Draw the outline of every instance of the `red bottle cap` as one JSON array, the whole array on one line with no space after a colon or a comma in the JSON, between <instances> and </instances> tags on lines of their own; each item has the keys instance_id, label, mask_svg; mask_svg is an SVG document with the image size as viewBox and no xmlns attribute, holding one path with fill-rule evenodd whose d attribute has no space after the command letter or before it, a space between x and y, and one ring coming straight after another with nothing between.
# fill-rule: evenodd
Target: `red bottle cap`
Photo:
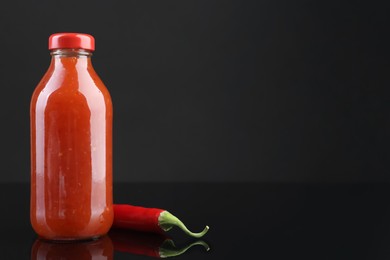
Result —
<instances>
[{"instance_id":1,"label":"red bottle cap","mask_svg":"<svg viewBox=\"0 0 390 260\"><path fill-rule=\"evenodd\" d=\"M83 49L93 51L95 50L95 41L93 36L88 34L76 33L54 33L56 34L52 34L49 38L49 50L58 49Z\"/></svg>"}]
</instances>

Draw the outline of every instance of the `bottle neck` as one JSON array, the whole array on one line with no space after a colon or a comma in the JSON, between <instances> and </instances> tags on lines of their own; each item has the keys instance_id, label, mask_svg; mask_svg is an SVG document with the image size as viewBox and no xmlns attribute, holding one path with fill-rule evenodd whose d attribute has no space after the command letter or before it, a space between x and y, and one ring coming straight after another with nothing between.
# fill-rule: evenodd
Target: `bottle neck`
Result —
<instances>
[{"instance_id":1,"label":"bottle neck","mask_svg":"<svg viewBox=\"0 0 390 260\"><path fill-rule=\"evenodd\" d=\"M52 51L51 52L52 59L51 63L51 67L52 66L55 68L67 68L69 69L73 67L81 68L85 68L92 67L91 59L92 53L92 52L87 50L81 49L57 49Z\"/></svg>"}]
</instances>

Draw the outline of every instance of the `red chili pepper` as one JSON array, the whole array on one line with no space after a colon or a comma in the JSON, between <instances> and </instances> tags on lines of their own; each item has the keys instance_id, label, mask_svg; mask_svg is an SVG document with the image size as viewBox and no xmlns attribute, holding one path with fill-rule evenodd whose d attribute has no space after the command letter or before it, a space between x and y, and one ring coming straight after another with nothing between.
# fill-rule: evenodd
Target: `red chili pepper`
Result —
<instances>
[{"instance_id":1,"label":"red chili pepper","mask_svg":"<svg viewBox=\"0 0 390 260\"><path fill-rule=\"evenodd\" d=\"M162 233L164 231L168 231L174 226L181 228L185 233L193 237L199 238L206 234L209 229L207 225L202 232L196 233L189 231L185 225L176 217L167 211L162 209L152 208L147 208L136 206L129 205L125 204L117 204L113 206L114 210L114 217L113 228L122 228L136 230L145 232Z\"/></svg>"},{"instance_id":2,"label":"red chili pepper","mask_svg":"<svg viewBox=\"0 0 390 260\"><path fill-rule=\"evenodd\" d=\"M117 229L115 230L110 230L109 235L112 241L115 252L116 251L139 255L143 255L158 258L164 258L181 255L193 246L198 245L202 245L208 252L209 246L205 242L201 241L197 241L186 246L181 248L176 248L174 242L167 237L161 234L144 233L142 232L127 230L121 230Z\"/></svg>"}]
</instances>

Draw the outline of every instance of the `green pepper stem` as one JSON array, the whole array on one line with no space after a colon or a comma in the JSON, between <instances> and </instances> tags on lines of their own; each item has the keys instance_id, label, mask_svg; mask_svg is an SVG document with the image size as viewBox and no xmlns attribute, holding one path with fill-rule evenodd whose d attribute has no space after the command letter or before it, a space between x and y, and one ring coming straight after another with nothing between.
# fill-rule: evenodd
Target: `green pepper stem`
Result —
<instances>
[{"instance_id":1,"label":"green pepper stem","mask_svg":"<svg viewBox=\"0 0 390 260\"><path fill-rule=\"evenodd\" d=\"M203 236L208 232L209 228L207 225L202 232L196 233L189 231L182 221L181 221L175 216L167 211L162 211L158 219L159 222L159 226L165 231L169 231L173 226L176 226L183 230L187 235L197 238L199 238Z\"/></svg>"},{"instance_id":2,"label":"green pepper stem","mask_svg":"<svg viewBox=\"0 0 390 260\"><path fill-rule=\"evenodd\" d=\"M174 244L172 240L168 240L167 243L163 243L159 250L159 254L161 258L164 258L178 256L184 253L190 248L194 246L199 245L203 246L208 252L210 249L209 245L205 242L200 240L192 243L182 248L177 249Z\"/></svg>"}]
</instances>

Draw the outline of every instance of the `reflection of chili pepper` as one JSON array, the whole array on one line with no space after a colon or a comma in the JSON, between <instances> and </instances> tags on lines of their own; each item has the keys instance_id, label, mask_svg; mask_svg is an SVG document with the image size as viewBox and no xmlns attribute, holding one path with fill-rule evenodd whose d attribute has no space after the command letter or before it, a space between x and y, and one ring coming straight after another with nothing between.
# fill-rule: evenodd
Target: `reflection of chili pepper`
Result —
<instances>
[{"instance_id":1,"label":"reflection of chili pepper","mask_svg":"<svg viewBox=\"0 0 390 260\"><path fill-rule=\"evenodd\" d=\"M206 243L202 241L198 241L181 248L176 248L174 243L172 240L161 234L155 234L135 231L127 230L122 230L114 229L109 232L109 235L113 243L114 249L116 251L139 255L143 255L158 258L164 258L176 256L180 255L184 253L193 246L198 245L202 245L208 252L209 247Z\"/></svg>"},{"instance_id":2,"label":"reflection of chili pepper","mask_svg":"<svg viewBox=\"0 0 390 260\"><path fill-rule=\"evenodd\" d=\"M185 225L176 217L167 211L162 209L152 208L147 208L129 205L122 204L120 205L114 205L114 220L113 227L119 228L123 228L147 232L162 233L162 231L166 231L170 230L173 226L177 226L183 230L187 234L194 237L199 238L206 234L209 229L207 225L202 232L196 233L189 231Z\"/></svg>"}]
</instances>

